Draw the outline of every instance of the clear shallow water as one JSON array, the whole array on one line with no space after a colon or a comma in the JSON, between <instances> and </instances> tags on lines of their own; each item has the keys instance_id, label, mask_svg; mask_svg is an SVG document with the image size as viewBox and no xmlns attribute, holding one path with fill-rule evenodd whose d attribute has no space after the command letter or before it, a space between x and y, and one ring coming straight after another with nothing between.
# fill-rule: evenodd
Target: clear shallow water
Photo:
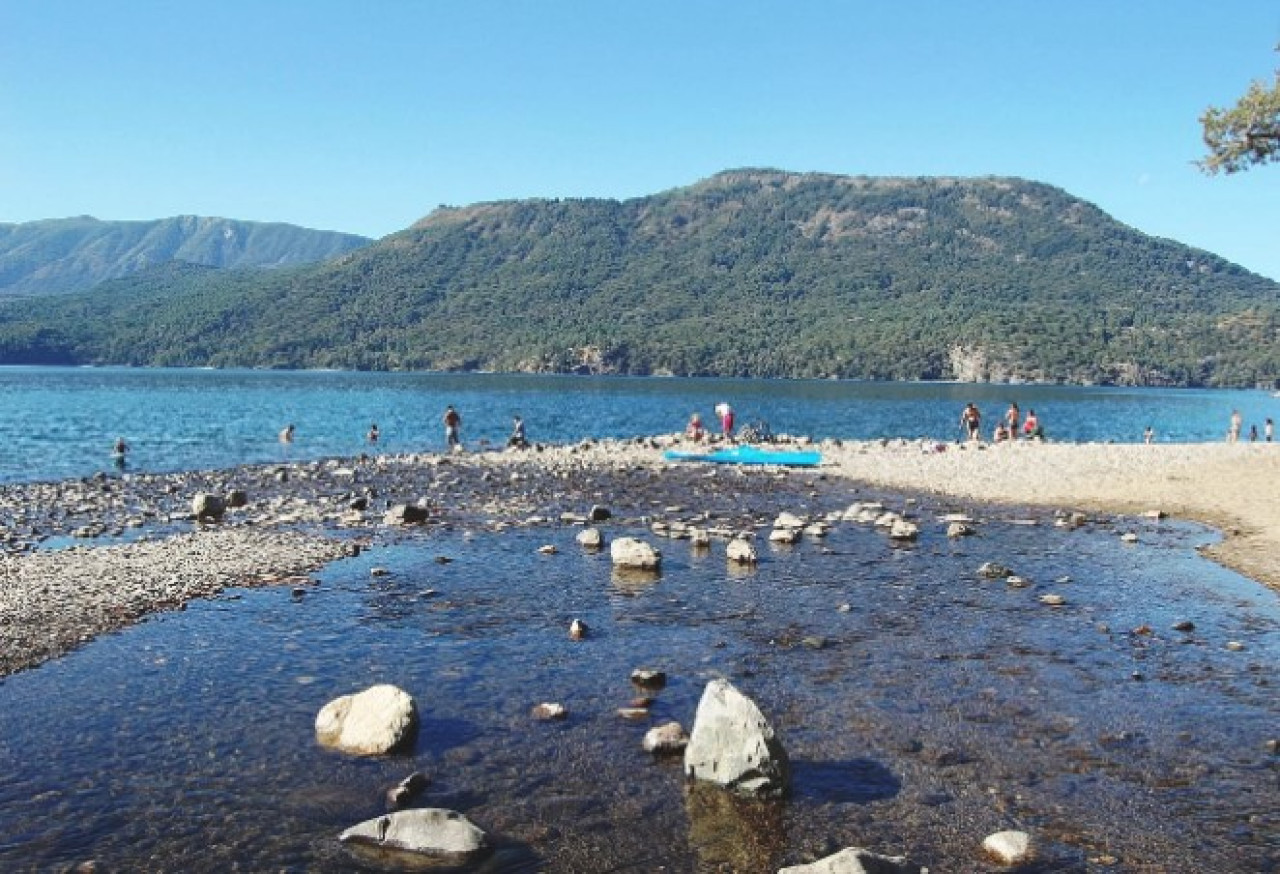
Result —
<instances>
[{"instance_id":1,"label":"clear shallow water","mask_svg":"<svg viewBox=\"0 0 1280 874\"><path fill-rule=\"evenodd\" d=\"M1247 426L1280 417L1280 401L1265 392L813 381L606 378L545 376L4 367L0 375L0 483L76 477L111 468L110 450L118 435L131 444L130 469L160 471L216 468L286 458L275 436L288 422L297 425L297 438L286 457L308 459L369 451L363 436L375 420L383 433L378 452L434 451L445 447L441 416L447 403L462 413L464 441L475 448L482 440L501 445L509 432L513 413L523 415L532 440L559 443L591 438L624 438L680 430L696 409L711 423L715 404L726 399L735 406L739 424L764 419L778 432L847 439L891 437L957 439L959 410L971 399L981 407L989 429L1012 401L1037 412L1050 437L1058 440L1137 442L1148 424L1162 441L1185 442L1223 439L1231 409L1240 408Z\"/></svg>"},{"instance_id":2,"label":"clear shallow water","mask_svg":"<svg viewBox=\"0 0 1280 874\"><path fill-rule=\"evenodd\" d=\"M1273 670L1280 655L1280 614L1275 595L1188 553L1206 534L1195 526L1143 524L1137 546L1124 546L1107 525L1074 531L1011 524L1020 511L986 510L981 537L949 542L932 518L947 507L927 505L920 544L897 549L872 530L842 523L826 542L769 549L754 572L727 569L721 544L702 554L680 541L662 541L666 567L657 582L618 578L606 558L578 550L569 527L469 537L459 532L388 545L330 567L301 601L285 588L249 591L158 617L0 685L0 869L39 872L92 857L115 871L356 871L334 839L342 828L381 812L381 792L416 768L434 779L423 803L462 809L502 843L488 871L765 871L850 844L906 854L938 871L988 871L975 850L984 835L1005 827L1028 827L1049 839L1045 871L1256 872L1280 863L1274 757L1263 748L1280 720ZM773 719L794 761L794 797L780 806L738 805L719 793L686 791L677 762L652 761L638 746L645 727L615 716L634 693L626 677L637 666L664 668L672 678L654 707L654 722L676 717L688 727L706 679L726 674ZM314 715L327 700L377 682L395 682L416 696L424 722L412 751L365 761L321 750L311 737ZM976 577L974 569L989 558L1005 562L1037 585L1020 590ZM561 701L572 713L565 724L534 724L527 711L542 700ZM851 497L836 486L812 498L811 511L845 506ZM575 616L592 627L587 641L570 642L565 630ZM1037 601L1048 590L1066 595L1068 606L1050 609ZM1181 618L1196 622L1190 635L1169 630ZM549 541L563 550L554 557L535 553Z\"/></svg>"}]
</instances>

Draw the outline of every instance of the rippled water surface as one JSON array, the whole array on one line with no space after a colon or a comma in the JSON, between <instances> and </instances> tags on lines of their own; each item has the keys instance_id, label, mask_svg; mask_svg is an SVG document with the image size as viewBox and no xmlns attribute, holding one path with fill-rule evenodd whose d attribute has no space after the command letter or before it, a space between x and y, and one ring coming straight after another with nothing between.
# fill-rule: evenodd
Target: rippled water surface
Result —
<instances>
[{"instance_id":1,"label":"rippled water surface","mask_svg":"<svg viewBox=\"0 0 1280 874\"><path fill-rule=\"evenodd\" d=\"M730 570L720 543L701 553L682 541L662 541L665 568L656 582L618 577L604 555L579 550L569 526L471 536L462 531L383 545L326 569L300 599L287 588L242 591L160 616L0 684L0 869L40 872L92 858L112 871L360 871L335 841L341 829L382 812L385 789L416 769L433 779L421 803L462 810L501 845L484 871L769 871L850 845L906 855L938 872L991 871L976 850L985 834L1024 827L1046 839L1045 871L1260 872L1280 865L1277 757L1266 747L1280 723L1275 671L1280 653L1280 612L1275 594L1193 556L1206 534L1195 526L1102 522L1071 532L1015 510L980 509L981 536L948 542L935 518L950 507L921 503L922 539L898 548L873 529L840 522L827 540L763 549L758 569ZM683 784L678 761L654 760L639 748L646 727L673 717L689 727L704 684L726 675L771 717L794 761L794 796L782 804L754 805ZM393 682L415 695L424 723L410 752L361 760L318 748L312 721L325 701L378 682ZM670 674L649 723L627 722L615 714L634 694L628 674L644 665ZM986 560L1003 561L1032 582L1027 589L981 578L974 571ZM572 713L564 724L535 723L528 712L539 701L561 701ZM834 486L815 494L810 512L841 508L851 496ZM570 642L565 630L575 616L592 628L588 640ZM1131 526L1142 542L1123 545L1117 535ZM1066 596L1063 608L1039 603L1050 592ZM1191 633L1171 630L1180 619L1195 622Z\"/></svg>"},{"instance_id":2,"label":"rippled water surface","mask_svg":"<svg viewBox=\"0 0 1280 874\"><path fill-rule=\"evenodd\" d=\"M990 428L1011 402L1036 411L1051 440L1137 442L1149 424L1163 442L1222 440L1232 409L1240 409L1247 428L1280 417L1280 400L1264 392L816 381L570 377L520 375L168 370L156 369L5 367L0 368L0 482L85 476L111 467L110 449L120 436L132 446L128 464L135 470L160 471L216 468L286 458L275 436L286 423L295 423L297 437L286 456L298 460L370 451L363 439L371 422L378 422L382 436L377 452L436 451L445 447L441 416L446 404L454 404L463 416L463 439L469 446L505 441L515 413L523 416L531 440L564 443L589 438L624 438L681 430L694 410L713 422L713 406L724 400L735 405L738 425L765 419L776 432L845 439L905 438L958 439L958 413L970 399L979 405Z\"/></svg>"}]
</instances>

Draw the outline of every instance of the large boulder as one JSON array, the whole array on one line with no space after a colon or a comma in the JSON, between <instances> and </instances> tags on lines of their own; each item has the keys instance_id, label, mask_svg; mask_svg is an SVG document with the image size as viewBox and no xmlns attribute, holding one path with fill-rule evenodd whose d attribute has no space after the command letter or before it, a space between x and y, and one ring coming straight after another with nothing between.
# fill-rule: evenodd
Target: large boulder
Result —
<instances>
[{"instance_id":1,"label":"large boulder","mask_svg":"<svg viewBox=\"0 0 1280 874\"><path fill-rule=\"evenodd\" d=\"M342 696L326 704L317 715L315 725L317 739L321 744L358 755L381 755L391 752L410 740L419 723L416 706L411 696L393 685L380 684L353 695Z\"/></svg>"},{"instance_id":2,"label":"large boulder","mask_svg":"<svg viewBox=\"0 0 1280 874\"><path fill-rule=\"evenodd\" d=\"M876 854L861 848L847 848L839 852L809 864L787 867L779 870L778 874L927 874L927 869L910 862L904 857L891 857Z\"/></svg>"},{"instance_id":3,"label":"large boulder","mask_svg":"<svg viewBox=\"0 0 1280 874\"><path fill-rule=\"evenodd\" d=\"M648 543L635 538L621 537L612 541L610 547L611 560L614 566L619 567L646 570L655 570L659 568L661 561L661 554L658 550Z\"/></svg>"},{"instance_id":4,"label":"large boulder","mask_svg":"<svg viewBox=\"0 0 1280 874\"><path fill-rule=\"evenodd\" d=\"M688 779L715 783L747 798L778 798L788 793L790 781L789 759L772 727L755 704L723 678L708 682L700 701L684 759L684 771Z\"/></svg>"},{"instance_id":5,"label":"large boulder","mask_svg":"<svg viewBox=\"0 0 1280 874\"><path fill-rule=\"evenodd\" d=\"M459 812L440 808L421 808L399 811L365 821L342 832L338 840L367 858L383 864L404 861L406 865L415 867L431 863L443 865L461 865L484 857L492 850L486 833Z\"/></svg>"}]
</instances>

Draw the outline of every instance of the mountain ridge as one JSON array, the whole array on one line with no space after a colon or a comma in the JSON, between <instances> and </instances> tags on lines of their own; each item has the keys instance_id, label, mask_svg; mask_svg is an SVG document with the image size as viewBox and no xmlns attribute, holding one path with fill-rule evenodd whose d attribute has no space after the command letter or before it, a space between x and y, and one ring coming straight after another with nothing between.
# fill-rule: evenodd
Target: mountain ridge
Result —
<instances>
[{"instance_id":1,"label":"mountain ridge","mask_svg":"<svg viewBox=\"0 0 1280 874\"><path fill-rule=\"evenodd\" d=\"M651 195L621 200L590 198L509 200L438 208L409 227L366 247L310 267L122 279L26 317L0 310L0 361L20 361L31 337L43 337L44 348L75 362L229 366L506 371L1197 385L1268 385L1280 374L1280 285L1207 252L1143 234L1053 185L1011 177L866 177L743 168Z\"/></svg>"},{"instance_id":2,"label":"mountain ridge","mask_svg":"<svg viewBox=\"0 0 1280 874\"><path fill-rule=\"evenodd\" d=\"M102 220L89 216L0 224L0 296L33 296L74 293L167 261L176 260L222 268L277 267L314 262L340 255L373 242L361 236L332 231L319 231L279 222L258 222L183 214L163 219L128 221Z\"/></svg>"}]
</instances>

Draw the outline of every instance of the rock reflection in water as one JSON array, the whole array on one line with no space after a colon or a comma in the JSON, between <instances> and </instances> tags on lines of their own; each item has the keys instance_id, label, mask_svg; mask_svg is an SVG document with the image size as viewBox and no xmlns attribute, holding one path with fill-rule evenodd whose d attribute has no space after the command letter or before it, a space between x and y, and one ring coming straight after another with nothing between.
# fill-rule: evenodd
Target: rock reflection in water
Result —
<instances>
[{"instance_id":1,"label":"rock reflection in water","mask_svg":"<svg viewBox=\"0 0 1280 874\"><path fill-rule=\"evenodd\" d=\"M775 801L765 802L741 798L717 786L694 782L686 785L684 795L685 807L689 822L689 843L696 856L700 870L739 872L743 874L772 874L777 871L786 843L783 813L785 802Z\"/></svg>"}]
</instances>

